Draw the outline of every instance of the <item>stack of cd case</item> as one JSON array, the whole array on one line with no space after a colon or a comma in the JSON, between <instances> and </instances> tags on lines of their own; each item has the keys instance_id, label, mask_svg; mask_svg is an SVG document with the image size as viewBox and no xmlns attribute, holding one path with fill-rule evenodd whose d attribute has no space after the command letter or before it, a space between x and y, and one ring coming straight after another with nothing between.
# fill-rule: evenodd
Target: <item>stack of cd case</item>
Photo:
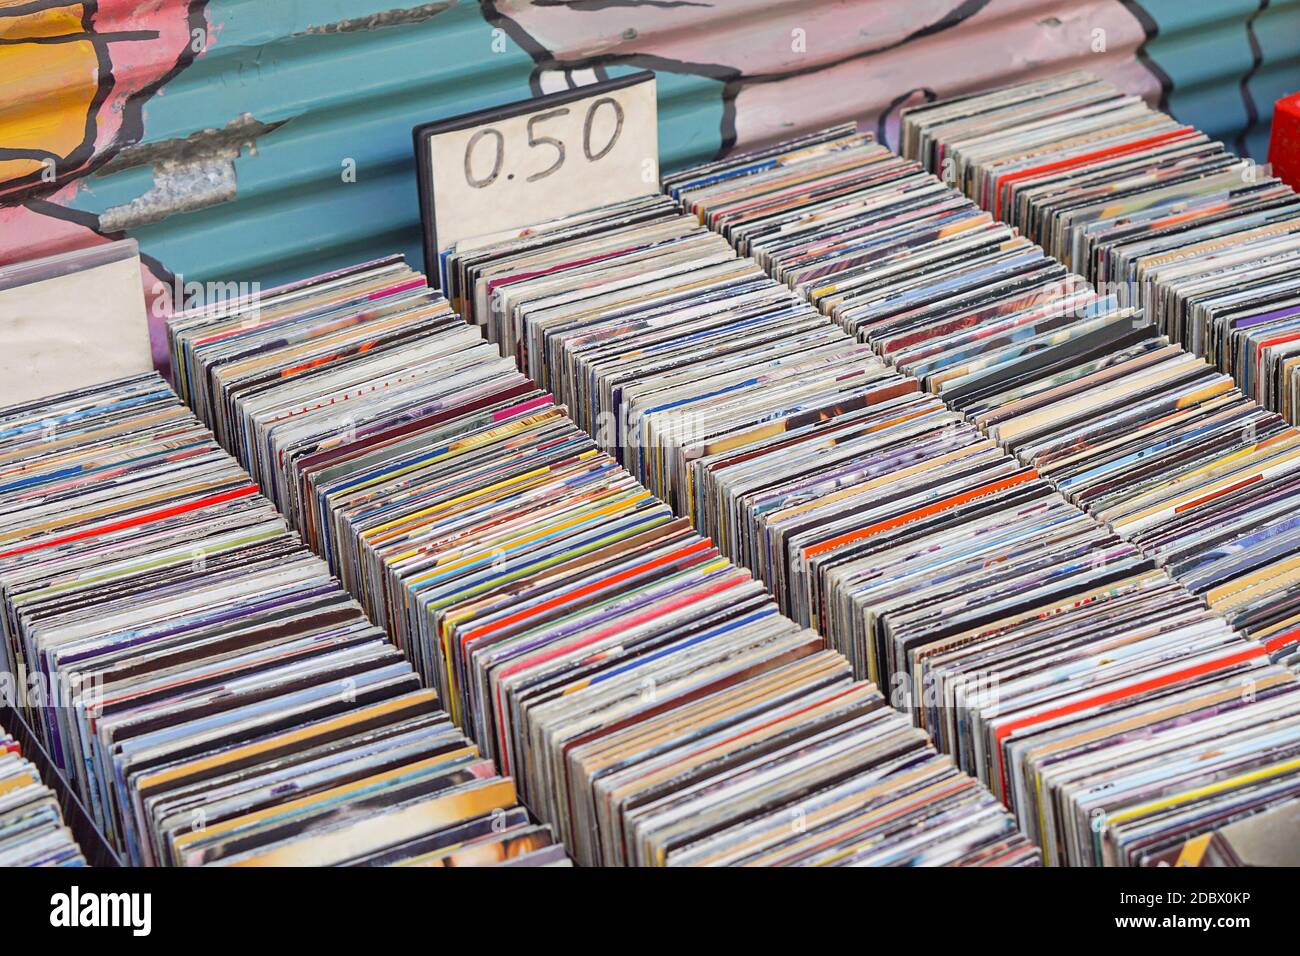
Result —
<instances>
[{"instance_id":1,"label":"stack of cd case","mask_svg":"<svg viewBox=\"0 0 1300 956\"><path fill-rule=\"evenodd\" d=\"M43 781L37 766L25 756L20 742L0 725L0 866L41 866L80 867L86 865L86 860L69 827L65 824L57 796Z\"/></svg>"},{"instance_id":2,"label":"stack of cd case","mask_svg":"<svg viewBox=\"0 0 1300 956\"><path fill-rule=\"evenodd\" d=\"M981 626L944 629L951 620L900 589L924 574L889 580L879 559L830 572L844 599L840 613L866 615L858 627L886 627L876 636L890 668L905 660L918 719L1004 797L1051 862L1162 862L1208 819L1229 820L1295 800L1293 763L1272 751L1273 732L1292 740L1291 716L1257 705L1258 681L1277 681L1285 700L1295 682L1277 662L1296 664L1293 570L1296 550L1289 509L1294 431L1242 395L1229 378L1173 344L1129 302L1099 290L911 162L865 144L850 130L836 129L676 175L665 184L673 196L896 369L911 377L1162 569L1141 588L1087 589ZM1095 775L1095 789L1053 793L1053 778L1039 764L1038 742L1055 738L1079 746L1089 740L1112 743L1100 760L1081 749L1070 772ZM1134 655L1151 655L1123 680L1097 680L1116 659L1090 657L1128 629ZM1168 722L1159 748L1139 746L1127 731L1160 727L1155 715ZM1224 727L1242 728L1234 763L1214 748ZM1215 722L1178 743L1177 722L1192 713ZM1008 700L1026 702L1019 716L1007 718ZM1242 712L1225 724L1223 699ZM1108 573L1120 567L1109 554L1098 562ZM1217 699L1198 686L1213 674ZM842 160L855 151L859 158L851 173ZM1160 710L1172 699L1189 709ZM1126 752L1119 770L1106 764Z\"/></svg>"},{"instance_id":3,"label":"stack of cd case","mask_svg":"<svg viewBox=\"0 0 1300 956\"><path fill-rule=\"evenodd\" d=\"M1300 196L1264 168L1232 154L1223 144L1089 74L1077 72L905 111L901 132L904 151L942 174L982 205L1123 302L1141 307L1171 339L1233 376L1246 394L1295 423L1300 409Z\"/></svg>"},{"instance_id":4,"label":"stack of cd case","mask_svg":"<svg viewBox=\"0 0 1300 956\"><path fill-rule=\"evenodd\" d=\"M1299 432L1243 395L1230 376L1176 345L1134 305L1072 273L1020 234L918 167L843 130L829 130L817 137L676 175L667 185L675 197L890 365L917 381L1081 507L1147 554L1237 627L1261 639L1276 654L1295 654L1295 566L1300 530L1291 514ZM823 174L821 153L838 157L857 152L857 177L871 184L845 194L843 170Z\"/></svg>"},{"instance_id":5,"label":"stack of cd case","mask_svg":"<svg viewBox=\"0 0 1300 956\"><path fill-rule=\"evenodd\" d=\"M0 572L5 670L43 691L15 702L53 763L124 862L137 865L387 865L554 864L568 861L561 846L517 804L515 788L452 722L403 656L291 530L250 478L157 375L151 372L0 410Z\"/></svg>"},{"instance_id":6,"label":"stack of cd case","mask_svg":"<svg viewBox=\"0 0 1300 956\"><path fill-rule=\"evenodd\" d=\"M837 129L677 175L665 184L698 223L684 222L661 204L620 205L451 248L443 258L450 284L476 322L560 401L598 444L768 586L784 612L819 631L1009 805L1055 863L1149 862L1217 815L1246 814L1296 796L1295 766L1264 745L1265 708L1244 691L1261 679L1278 682L1288 708L1295 681L1283 663L1295 650L1282 605L1264 593L1247 621L1214 593L1210 610L1141 545L1131 524L1099 521L1097 503L1059 482L1046 455L1026 454L1025 437L1056 439L1052 451L1086 452L1076 435L1108 437L1113 404L1068 402L1074 392L1105 384L1115 353L1156 349L1172 392L1226 378L1164 341L1139 311L1105 295L926 172L850 130ZM1087 804L1084 791L1057 795L1020 742L1036 742L1091 718L1110 729L1121 715L1160 739L1106 755L1125 766L1152 762L1151 790L1098 783L1110 802ZM1150 705L1183 694L1200 719L1218 713L1199 692L1209 679L1242 696L1244 766L1225 760L1196 777L1215 753L1213 733L1188 737ZM1144 504L1141 493L1191 500L1221 473L1163 488L1120 466L1105 487L1124 504ZM996 429L973 413L979 401L992 411L1050 409L1029 427ZM706 224L752 257L728 254L704 236ZM1213 563L1221 559L1193 537L1174 540ZM1159 530L1170 532L1187 510L1174 503ZM1114 770L1088 753L1080 774ZM1142 389L1145 364L1119 366ZM1274 779L1278 789L1259 794L1256 773ZM1187 776L1154 754L1179 754ZM1134 742L1101 734L1108 747ZM1278 730L1294 746L1296 726Z\"/></svg>"},{"instance_id":7,"label":"stack of cd case","mask_svg":"<svg viewBox=\"0 0 1300 956\"><path fill-rule=\"evenodd\" d=\"M783 615L765 588L618 464L555 401L396 258L261 295L256 302L177 316L170 324L178 386L376 620L383 623L474 741L517 781L525 803L556 829L579 863L602 865L1033 865L1039 853L987 789L962 772L816 633ZM627 206L674 225L683 226L670 203L658 198ZM691 226L700 246L736 262L724 240Z\"/></svg>"}]
</instances>

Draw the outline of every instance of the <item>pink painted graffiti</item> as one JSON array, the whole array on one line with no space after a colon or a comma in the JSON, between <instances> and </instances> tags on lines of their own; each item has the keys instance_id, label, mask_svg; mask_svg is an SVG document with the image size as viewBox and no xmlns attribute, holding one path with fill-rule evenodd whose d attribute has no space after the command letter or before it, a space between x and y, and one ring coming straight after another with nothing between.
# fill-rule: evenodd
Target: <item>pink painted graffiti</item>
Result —
<instances>
[{"instance_id":1,"label":"pink painted graffiti","mask_svg":"<svg viewBox=\"0 0 1300 956\"><path fill-rule=\"evenodd\" d=\"M494 11L545 68L575 71L621 63L706 76L725 82L729 106L721 133L724 146L754 146L801 131L852 119L892 140L901 106L1083 66L1138 94L1155 99L1160 83L1134 56L1146 34L1125 4L1111 0L1066 3L1059 0L915 0L905 3L852 0L725 0L495 0Z\"/></svg>"}]
</instances>

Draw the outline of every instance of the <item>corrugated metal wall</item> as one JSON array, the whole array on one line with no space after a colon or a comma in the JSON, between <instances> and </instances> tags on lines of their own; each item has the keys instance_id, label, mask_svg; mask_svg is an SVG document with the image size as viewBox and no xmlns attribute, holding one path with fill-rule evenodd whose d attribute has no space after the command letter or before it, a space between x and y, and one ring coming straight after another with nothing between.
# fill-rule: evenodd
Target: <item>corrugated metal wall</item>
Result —
<instances>
[{"instance_id":1,"label":"corrugated metal wall","mask_svg":"<svg viewBox=\"0 0 1300 956\"><path fill-rule=\"evenodd\" d=\"M1189 3L1184 0L1147 0L1142 4L1154 25L1153 34L1143 49L1143 59L1163 77L1165 88L1163 108L1222 139L1238 152L1262 161L1266 158L1270 121L1275 100L1300 88L1300 3L1289 0L1216 0L1210 3Z\"/></svg>"},{"instance_id":2,"label":"corrugated metal wall","mask_svg":"<svg viewBox=\"0 0 1300 956\"><path fill-rule=\"evenodd\" d=\"M394 249L418 259L418 212L409 137L414 124L639 67L658 72L664 168L851 117L890 136L901 105L1081 65L1096 70L1263 159L1273 99L1300 86L1300 0L1224 0L1215 3L1022 0L854 0L679 0L509 0L396 4L391 0L0 0L0 262L129 235L139 239L153 279L281 281Z\"/></svg>"}]
</instances>

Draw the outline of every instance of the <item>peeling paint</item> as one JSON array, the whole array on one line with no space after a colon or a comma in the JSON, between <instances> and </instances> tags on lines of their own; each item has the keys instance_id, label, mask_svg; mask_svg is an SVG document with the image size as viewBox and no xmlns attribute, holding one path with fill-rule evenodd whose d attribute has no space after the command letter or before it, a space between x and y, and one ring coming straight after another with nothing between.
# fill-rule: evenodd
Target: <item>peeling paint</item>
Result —
<instances>
[{"instance_id":1,"label":"peeling paint","mask_svg":"<svg viewBox=\"0 0 1300 956\"><path fill-rule=\"evenodd\" d=\"M243 113L222 127L200 130L183 138L136 145L122 149L114 159L100 170L99 175L109 175L132 167L170 163L179 164L198 162L215 155L225 155L233 152L232 158L245 148L255 153L257 140L284 125L285 121L264 124L248 113Z\"/></svg>"},{"instance_id":2,"label":"peeling paint","mask_svg":"<svg viewBox=\"0 0 1300 956\"><path fill-rule=\"evenodd\" d=\"M117 232L161 221L176 213L191 211L234 200L237 194L233 157L213 157L193 162L160 164L154 168L154 185L142 195L126 204L108 208L100 216L100 228L107 232Z\"/></svg>"},{"instance_id":3,"label":"peeling paint","mask_svg":"<svg viewBox=\"0 0 1300 956\"><path fill-rule=\"evenodd\" d=\"M128 203L106 209L100 216L100 229L109 232L118 232L163 220L176 213L191 211L234 200L238 194L234 162L245 148L255 154L257 139L281 127L284 123L264 124L245 112L223 128L202 130L182 139L140 145L123 149L100 174L107 174L142 165L152 165L154 183L150 189Z\"/></svg>"},{"instance_id":4,"label":"peeling paint","mask_svg":"<svg viewBox=\"0 0 1300 956\"><path fill-rule=\"evenodd\" d=\"M318 35L371 31L387 27L421 23L455 6L457 0L444 0L444 2L427 3L408 8L397 8L362 17L346 19L323 25L311 27L293 36Z\"/></svg>"}]
</instances>

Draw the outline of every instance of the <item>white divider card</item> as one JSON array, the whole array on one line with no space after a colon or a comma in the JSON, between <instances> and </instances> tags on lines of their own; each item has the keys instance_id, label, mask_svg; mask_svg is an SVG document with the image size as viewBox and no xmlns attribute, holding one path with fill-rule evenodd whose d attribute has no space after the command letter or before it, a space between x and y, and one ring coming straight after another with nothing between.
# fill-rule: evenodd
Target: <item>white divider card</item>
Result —
<instances>
[{"instance_id":1,"label":"white divider card","mask_svg":"<svg viewBox=\"0 0 1300 956\"><path fill-rule=\"evenodd\" d=\"M645 71L598 83L425 124L414 128L426 267L431 282L441 282L440 253L462 240L519 228L604 205L655 193L659 187L656 84L653 72Z\"/></svg>"},{"instance_id":2,"label":"white divider card","mask_svg":"<svg viewBox=\"0 0 1300 956\"><path fill-rule=\"evenodd\" d=\"M19 403L152 370L153 366L137 242L130 239L0 268L0 396L0 406Z\"/></svg>"}]
</instances>

